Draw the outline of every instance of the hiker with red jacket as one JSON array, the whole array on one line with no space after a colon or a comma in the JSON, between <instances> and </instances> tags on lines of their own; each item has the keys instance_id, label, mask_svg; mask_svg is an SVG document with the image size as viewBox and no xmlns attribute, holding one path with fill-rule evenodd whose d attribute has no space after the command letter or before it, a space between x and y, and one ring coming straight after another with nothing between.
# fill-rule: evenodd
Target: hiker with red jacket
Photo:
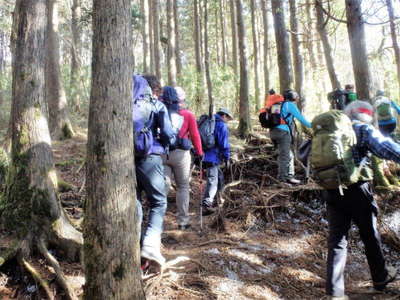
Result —
<instances>
[{"instance_id":1,"label":"hiker with red jacket","mask_svg":"<svg viewBox=\"0 0 400 300\"><path fill-rule=\"evenodd\" d=\"M352 151L354 163L359 169L358 181L344 189L325 189L322 195L327 205L327 216L329 229L328 244L326 292L328 299L350 299L345 295L344 278L344 272L346 263L348 239L348 234L353 221L359 229L361 239L364 245L374 288L380 291L384 290L388 284L396 279L397 270L387 265L384 258L377 224L378 206L374 198L372 186L373 172L370 167L370 153L382 158L400 163L400 146L391 139L382 135L372 124L373 118L373 107L365 101L356 100L349 104L344 111L352 121L357 142Z\"/></svg>"},{"instance_id":2,"label":"hiker with red jacket","mask_svg":"<svg viewBox=\"0 0 400 300\"><path fill-rule=\"evenodd\" d=\"M176 202L178 213L177 215L178 229L183 230L190 228L189 215L190 190L189 183L191 167L191 159L190 150L193 144L196 157L201 159L203 155L201 141L195 116L190 110L182 108L185 100L185 93L183 89L179 87L174 88L170 86L164 86L161 98L166 106L170 115L172 126L176 130L177 138L177 142L169 146L169 153L163 155L164 171L166 179L166 190L168 194L170 188L172 175L175 180L176 186Z\"/></svg>"}]
</instances>

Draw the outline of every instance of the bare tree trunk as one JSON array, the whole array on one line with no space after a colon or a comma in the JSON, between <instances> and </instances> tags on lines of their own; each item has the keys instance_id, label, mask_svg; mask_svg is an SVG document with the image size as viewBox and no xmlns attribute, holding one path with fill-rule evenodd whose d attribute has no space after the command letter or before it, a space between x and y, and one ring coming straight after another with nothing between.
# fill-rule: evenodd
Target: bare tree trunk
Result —
<instances>
[{"instance_id":1,"label":"bare tree trunk","mask_svg":"<svg viewBox=\"0 0 400 300\"><path fill-rule=\"evenodd\" d=\"M315 2L316 13L317 19L317 29L323 45L325 59L330 79L331 83L333 89L341 88L341 85L337 76L334 64L332 53L332 48L331 48L328 36L326 29L326 24L324 18L324 14L321 5L322 5L321 1L317 0Z\"/></svg>"},{"instance_id":2,"label":"bare tree trunk","mask_svg":"<svg viewBox=\"0 0 400 300\"><path fill-rule=\"evenodd\" d=\"M269 28L269 24L267 0L261 0L262 10L263 27L264 33L263 54L263 67L264 79L265 95L267 94L269 89L270 89L270 79L268 62L269 44L269 34L268 30Z\"/></svg>"},{"instance_id":3,"label":"bare tree trunk","mask_svg":"<svg viewBox=\"0 0 400 300\"><path fill-rule=\"evenodd\" d=\"M46 29L47 22L46 7L46 0L17 0L14 12L15 16L13 26L15 48L13 52L13 69L11 123L12 140L11 161L5 191L0 200L0 217L1 227L6 229L22 242L17 243L20 263L25 265L32 250L39 247L45 251L38 251L44 254L49 253L45 246L49 241L54 246L58 246L71 259L78 260L82 243L82 236L70 223L61 206L57 192L57 176L55 170L45 107L45 89ZM66 298L71 299L77 299L72 292L66 291ZM62 276L62 272L57 272L57 276Z\"/></svg>"},{"instance_id":4,"label":"bare tree trunk","mask_svg":"<svg viewBox=\"0 0 400 300\"><path fill-rule=\"evenodd\" d=\"M290 53L289 41L285 23L285 10L283 1L279 0L272 0L272 11L274 19L275 37L276 41L279 73L280 89L281 93L287 89L292 88L293 80L292 69L292 65Z\"/></svg>"},{"instance_id":5,"label":"bare tree trunk","mask_svg":"<svg viewBox=\"0 0 400 300\"><path fill-rule=\"evenodd\" d=\"M316 75L318 67L315 53L313 40L314 32L311 10L312 9L310 0L306 0L306 15L307 25L308 23L307 29L306 46L309 53L309 58L313 81L314 81L315 84L317 80L317 75Z\"/></svg>"},{"instance_id":6,"label":"bare tree trunk","mask_svg":"<svg viewBox=\"0 0 400 300\"><path fill-rule=\"evenodd\" d=\"M149 31L149 38L150 58L150 73L155 74L155 57L154 38L154 24L153 19L154 19L152 7L153 7L153 0L144 0L147 1L149 9L148 13L149 19L148 17Z\"/></svg>"},{"instance_id":7,"label":"bare tree trunk","mask_svg":"<svg viewBox=\"0 0 400 300\"><path fill-rule=\"evenodd\" d=\"M205 69L207 88L208 94L208 98L210 106L214 104L212 90L212 84L210 72L210 62L209 64L210 56L209 47L208 26L209 28L208 19L208 8L207 1L205 1L204 14L204 38L205 54L204 58L205 64Z\"/></svg>"},{"instance_id":8,"label":"bare tree trunk","mask_svg":"<svg viewBox=\"0 0 400 300\"><path fill-rule=\"evenodd\" d=\"M392 0L386 0L387 8L390 20L390 28L391 32L392 42L395 58L397 70L397 77L399 88L400 91L400 48L397 39L397 34L394 14Z\"/></svg>"},{"instance_id":9,"label":"bare tree trunk","mask_svg":"<svg viewBox=\"0 0 400 300\"><path fill-rule=\"evenodd\" d=\"M84 262L86 281L84 288L85 299L145 299L141 283L139 249L139 240L136 217L136 205L133 144L132 109L131 103L132 91L132 53L125 50L132 48L131 8L129 0L116 1L102 0L93 0L93 51L92 84L90 103L87 152L87 197L85 207L84 234L85 241L84 254Z\"/></svg>"},{"instance_id":10,"label":"bare tree trunk","mask_svg":"<svg viewBox=\"0 0 400 300\"><path fill-rule=\"evenodd\" d=\"M71 99L71 103L74 110L78 112L80 111L81 93L81 36L82 32L80 24L81 12L81 4L80 0L74 0L71 9L71 31L72 35L71 46L71 70L70 77Z\"/></svg>"},{"instance_id":11,"label":"bare tree trunk","mask_svg":"<svg viewBox=\"0 0 400 300\"><path fill-rule=\"evenodd\" d=\"M368 57L366 48L365 39L364 22L361 7L361 0L346 0L346 6L347 26L351 52L357 94L359 99L370 101L373 97L372 84L372 80L368 61Z\"/></svg>"},{"instance_id":12,"label":"bare tree trunk","mask_svg":"<svg viewBox=\"0 0 400 300\"><path fill-rule=\"evenodd\" d=\"M222 65L225 69L226 65L227 58L226 47L226 25L223 11L224 7L224 0L219 0L219 16L221 24L221 29L222 47Z\"/></svg>"},{"instance_id":13,"label":"bare tree trunk","mask_svg":"<svg viewBox=\"0 0 400 300\"><path fill-rule=\"evenodd\" d=\"M167 30L168 42L167 55L168 77L168 84L171 86L176 86L176 70L175 47L175 31L174 27L173 8L173 1L175 2L175 0L171 0L167 0L166 4L167 6Z\"/></svg>"},{"instance_id":14,"label":"bare tree trunk","mask_svg":"<svg viewBox=\"0 0 400 300\"><path fill-rule=\"evenodd\" d=\"M251 14L252 32L253 49L253 53L254 81L254 85L255 93L254 91L255 99L255 111L257 112L263 105L263 98L262 100L260 96L259 79L259 70L258 66L259 64L258 49L258 45L256 27L256 19L255 15L256 5L255 0L251 0L250 5Z\"/></svg>"},{"instance_id":15,"label":"bare tree trunk","mask_svg":"<svg viewBox=\"0 0 400 300\"><path fill-rule=\"evenodd\" d=\"M142 16L142 35L143 57L143 73L148 73L149 71L149 12L148 1L146 0L140 0Z\"/></svg>"},{"instance_id":16,"label":"bare tree trunk","mask_svg":"<svg viewBox=\"0 0 400 300\"><path fill-rule=\"evenodd\" d=\"M230 0L231 25L232 33L232 64L234 72L234 84L236 88L235 95L234 103L236 103L236 101L238 94L238 63L239 59L238 54L238 48L237 19L237 14L235 6L235 0Z\"/></svg>"},{"instance_id":17,"label":"bare tree trunk","mask_svg":"<svg viewBox=\"0 0 400 300\"><path fill-rule=\"evenodd\" d=\"M58 26L58 0L47 0L47 11L48 15L47 24L47 51L46 74L46 97L49 109L49 125L51 134L54 139L66 139L74 136L74 132L69 118L68 107L64 88L62 84L61 77L59 53L60 49L59 45Z\"/></svg>"},{"instance_id":18,"label":"bare tree trunk","mask_svg":"<svg viewBox=\"0 0 400 300\"><path fill-rule=\"evenodd\" d=\"M174 0L173 3L174 20L175 40L175 49L176 69L177 77L180 78L182 74L182 63L180 49L180 33L179 16L178 1Z\"/></svg>"},{"instance_id":19,"label":"bare tree trunk","mask_svg":"<svg viewBox=\"0 0 400 300\"><path fill-rule=\"evenodd\" d=\"M239 114L239 135L243 138L247 137L251 129L250 117L249 110L249 83L247 69L247 61L246 38L246 32L244 26L242 0L236 0L237 17L238 37L239 48L240 66L240 91L239 100L240 98L239 106L240 110Z\"/></svg>"},{"instance_id":20,"label":"bare tree trunk","mask_svg":"<svg viewBox=\"0 0 400 300\"><path fill-rule=\"evenodd\" d=\"M295 90L299 93L300 97L299 108L302 112L304 110L305 106L304 81L304 73L303 58L301 54L300 47L300 43L298 35L299 35L299 29L297 17L297 9L296 0L289 0L290 8L290 22L292 42L292 54L294 62L295 86Z\"/></svg>"},{"instance_id":21,"label":"bare tree trunk","mask_svg":"<svg viewBox=\"0 0 400 300\"><path fill-rule=\"evenodd\" d=\"M161 52L160 45L160 27L159 20L160 22L159 11L159 0L152 0L153 30L153 38L154 58L154 62L155 74L160 80L161 78L161 64L160 60L161 58L160 50Z\"/></svg>"},{"instance_id":22,"label":"bare tree trunk","mask_svg":"<svg viewBox=\"0 0 400 300\"><path fill-rule=\"evenodd\" d=\"M197 79L195 100L198 108L203 103L204 97L204 82L203 65L201 51L201 33L200 24L199 7L198 0L194 0L194 32L195 49L196 67L196 75Z\"/></svg>"}]
</instances>

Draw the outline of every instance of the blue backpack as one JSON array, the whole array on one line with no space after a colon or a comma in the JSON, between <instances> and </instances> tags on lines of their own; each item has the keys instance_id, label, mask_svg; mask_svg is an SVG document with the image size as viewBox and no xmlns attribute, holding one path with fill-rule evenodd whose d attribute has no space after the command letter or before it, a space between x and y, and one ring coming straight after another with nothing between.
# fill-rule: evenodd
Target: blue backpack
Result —
<instances>
[{"instance_id":1,"label":"blue backpack","mask_svg":"<svg viewBox=\"0 0 400 300\"><path fill-rule=\"evenodd\" d=\"M145 157L151 153L154 140L153 129L153 125L155 117L155 102L156 100L151 97L146 97L142 99L137 99L133 101L133 115L134 137L134 141L135 157Z\"/></svg>"}]
</instances>

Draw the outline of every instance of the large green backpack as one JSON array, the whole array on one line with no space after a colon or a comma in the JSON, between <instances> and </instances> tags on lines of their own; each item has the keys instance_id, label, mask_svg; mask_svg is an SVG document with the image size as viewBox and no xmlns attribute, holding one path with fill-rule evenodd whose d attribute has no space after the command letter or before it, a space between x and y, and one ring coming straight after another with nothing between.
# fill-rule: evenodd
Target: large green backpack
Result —
<instances>
[{"instance_id":1,"label":"large green backpack","mask_svg":"<svg viewBox=\"0 0 400 300\"><path fill-rule=\"evenodd\" d=\"M388 98L384 97L378 97L375 102L376 116L378 121L389 120L395 118L394 112L392 106L391 107L391 102Z\"/></svg>"},{"instance_id":2,"label":"large green backpack","mask_svg":"<svg viewBox=\"0 0 400 300\"><path fill-rule=\"evenodd\" d=\"M313 134L311 156L311 165L313 169L313 177L317 183L326 189L334 189L339 188L341 194L343 188L359 181L359 169L355 164L353 158L352 150L357 141L352 125L351 121L343 112L336 110L331 110L315 117L312 122Z\"/></svg>"}]
</instances>

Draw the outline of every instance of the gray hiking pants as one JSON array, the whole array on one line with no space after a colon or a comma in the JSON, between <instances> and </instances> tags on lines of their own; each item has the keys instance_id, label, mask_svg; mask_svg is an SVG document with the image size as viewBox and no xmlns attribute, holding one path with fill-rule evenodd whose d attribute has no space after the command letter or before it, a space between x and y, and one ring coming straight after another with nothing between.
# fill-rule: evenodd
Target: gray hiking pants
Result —
<instances>
[{"instance_id":1,"label":"gray hiking pants","mask_svg":"<svg viewBox=\"0 0 400 300\"><path fill-rule=\"evenodd\" d=\"M292 139L289 132L278 128L270 129L270 137L273 142L277 147L278 151L278 179L282 181L286 181L290 178L294 177L294 158L293 153L291 147L291 143Z\"/></svg>"}]
</instances>

